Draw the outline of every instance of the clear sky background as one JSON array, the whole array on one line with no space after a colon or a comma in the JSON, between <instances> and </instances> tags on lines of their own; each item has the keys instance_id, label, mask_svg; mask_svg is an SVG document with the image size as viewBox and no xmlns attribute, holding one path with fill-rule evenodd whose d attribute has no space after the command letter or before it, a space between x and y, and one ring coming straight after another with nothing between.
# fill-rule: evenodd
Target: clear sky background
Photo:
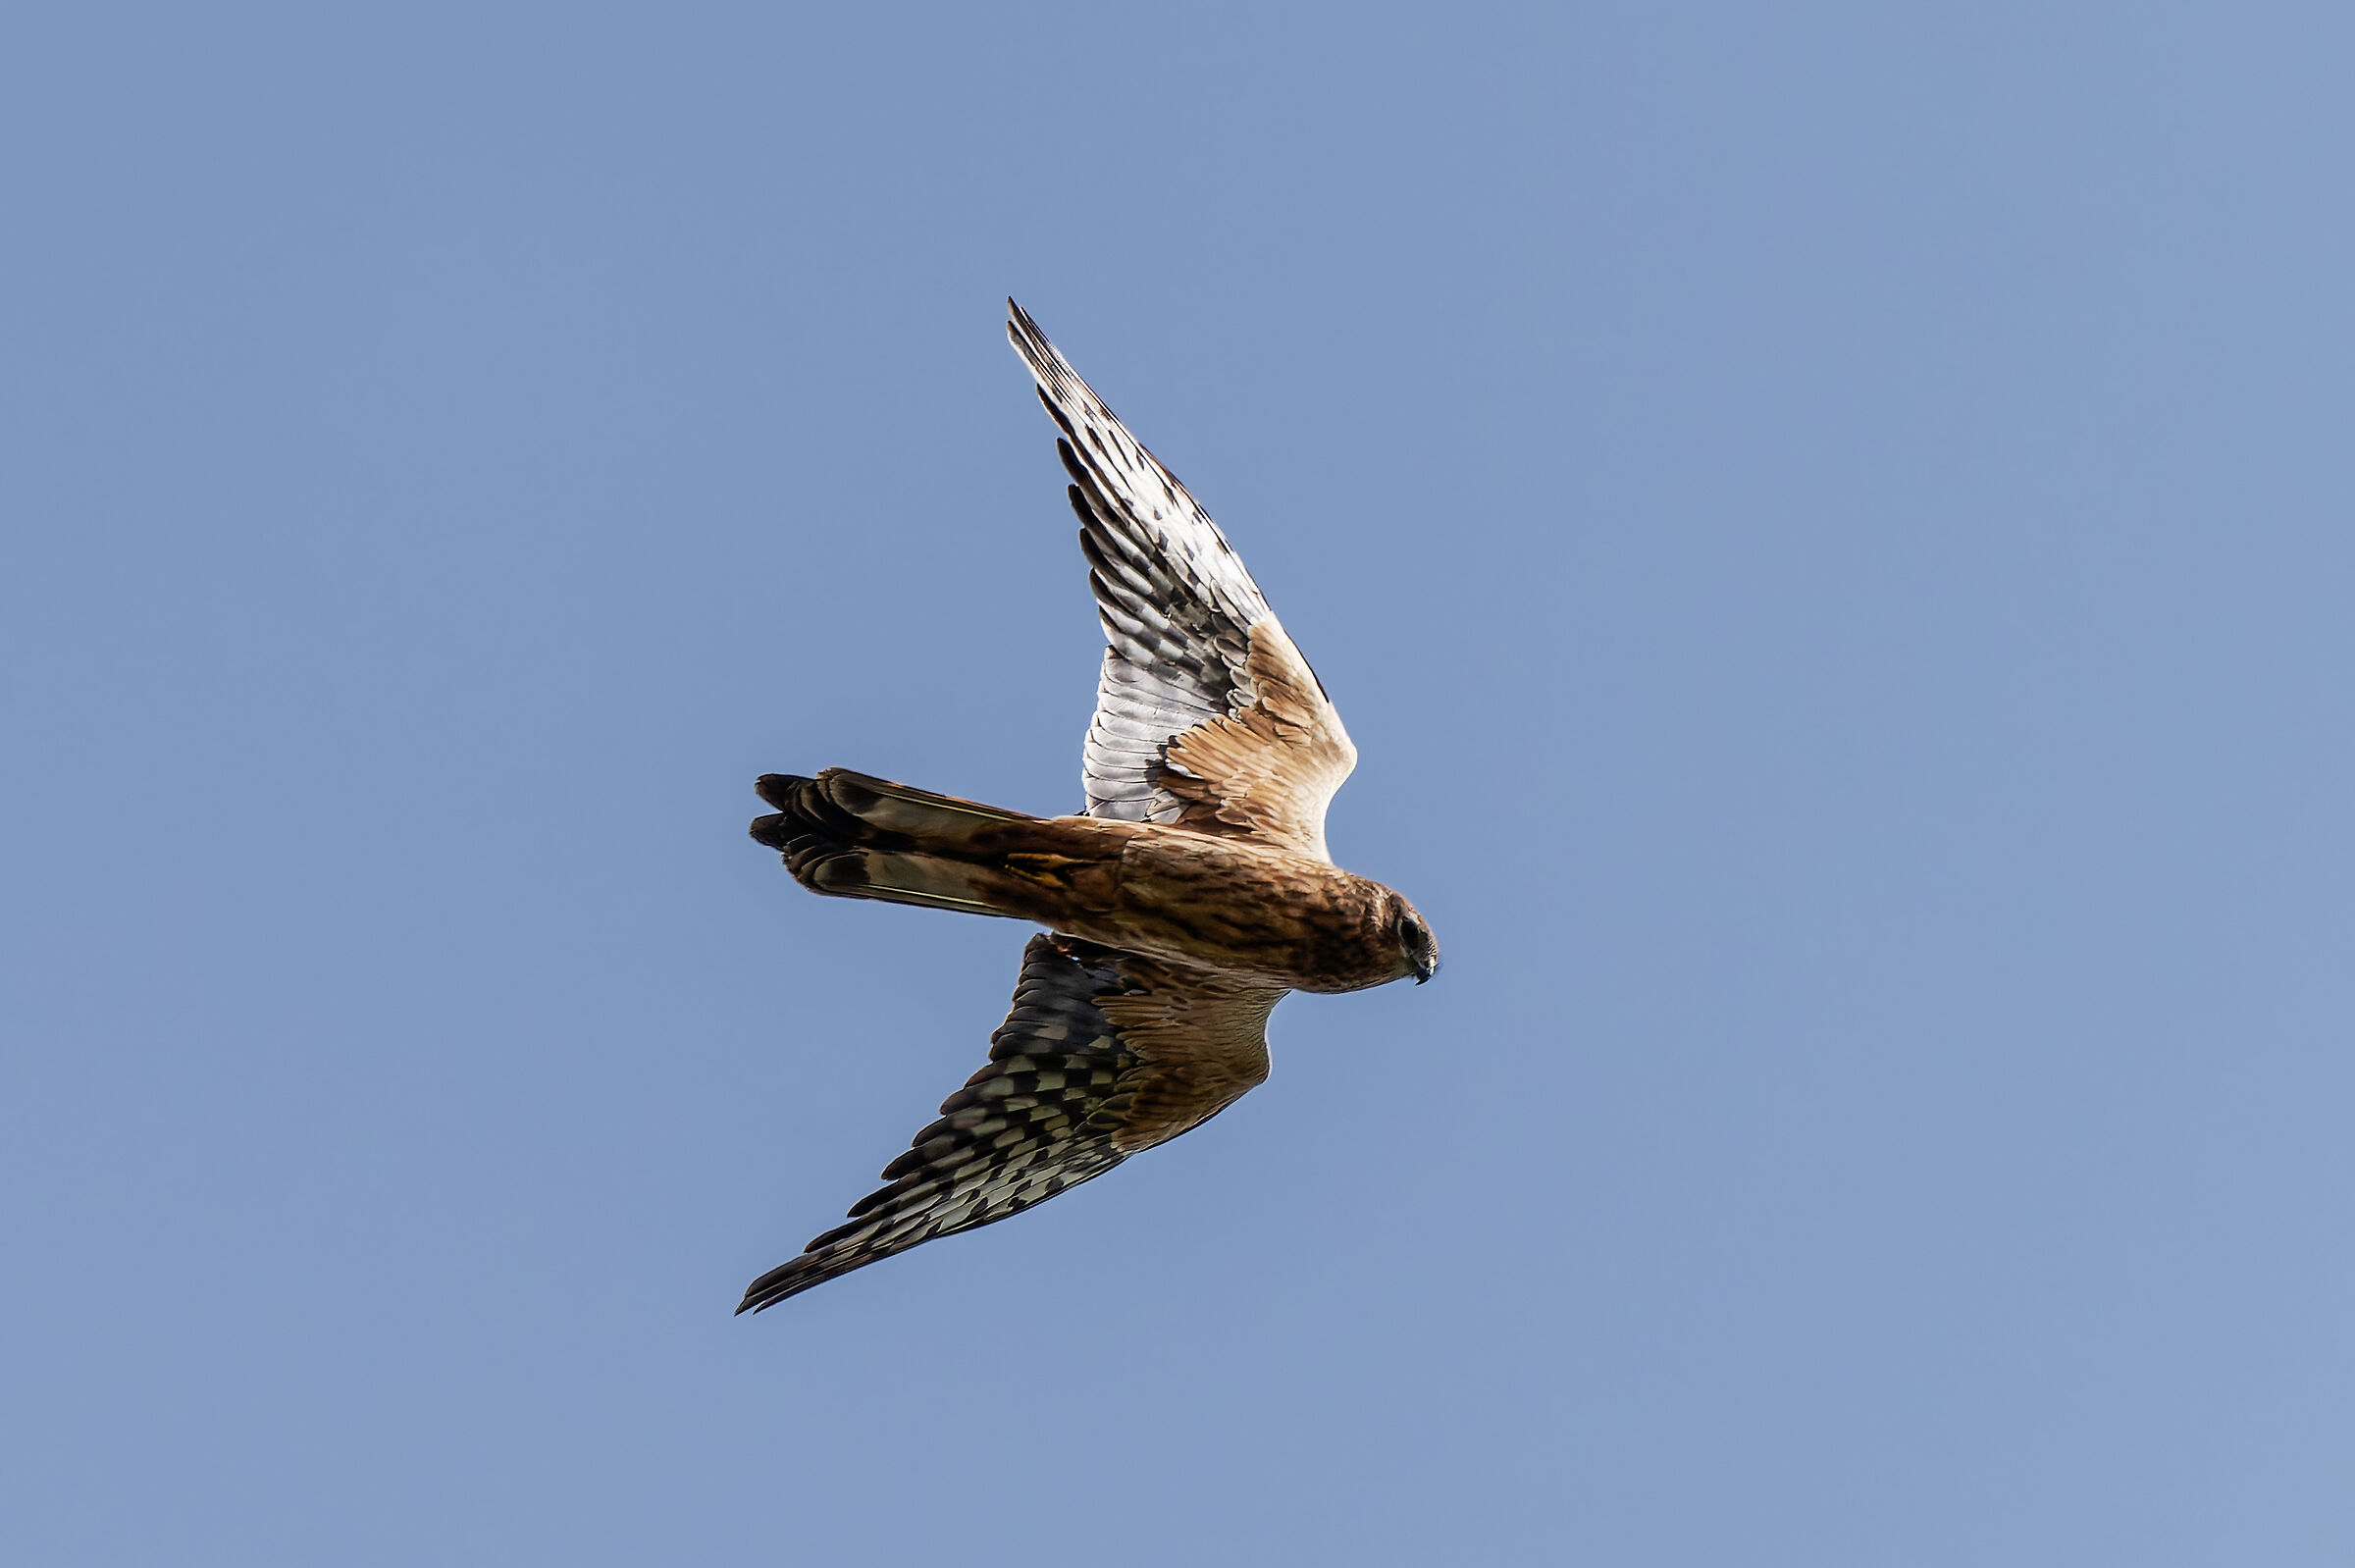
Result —
<instances>
[{"instance_id":1,"label":"clear sky background","mask_svg":"<svg viewBox=\"0 0 2355 1568\"><path fill-rule=\"evenodd\" d=\"M19 7L0 49L4 1058L0 1058L0 1556L40 1564L879 1564L2339 1565L2355 1559L2355 726L2354 26L2342 6L1299 6ZM828 1226L981 1058L1010 992L1020 927L810 898L743 835L756 773L843 764L1039 812L1073 809L1099 643L1048 426L999 330L1011 291L1221 520L1337 701L1364 757L1330 824L1341 862L1408 891L1445 946L1439 982L1282 1007L1273 1080L1212 1125L1037 1212L732 1320L741 1286Z\"/></svg>"}]
</instances>

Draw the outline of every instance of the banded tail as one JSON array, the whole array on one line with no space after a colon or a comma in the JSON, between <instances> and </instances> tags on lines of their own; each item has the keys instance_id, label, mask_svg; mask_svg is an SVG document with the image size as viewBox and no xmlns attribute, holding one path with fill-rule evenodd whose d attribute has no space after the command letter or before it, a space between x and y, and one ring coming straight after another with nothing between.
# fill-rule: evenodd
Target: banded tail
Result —
<instances>
[{"instance_id":1,"label":"banded tail","mask_svg":"<svg viewBox=\"0 0 2355 1568\"><path fill-rule=\"evenodd\" d=\"M790 873L811 892L1055 923L1064 915L1107 907L1115 888L1123 835L1107 836L1096 822L1041 818L937 794L839 768L811 777L766 774L756 783L759 795L778 811L751 823L751 837L783 854Z\"/></svg>"}]
</instances>

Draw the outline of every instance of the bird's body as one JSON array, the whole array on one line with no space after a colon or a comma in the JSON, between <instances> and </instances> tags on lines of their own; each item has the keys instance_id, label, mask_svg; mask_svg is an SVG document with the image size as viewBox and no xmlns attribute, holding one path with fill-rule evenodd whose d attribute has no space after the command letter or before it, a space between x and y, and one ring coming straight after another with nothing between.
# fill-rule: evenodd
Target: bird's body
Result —
<instances>
[{"instance_id":1,"label":"bird's body","mask_svg":"<svg viewBox=\"0 0 2355 1568\"><path fill-rule=\"evenodd\" d=\"M1325 692L1215 524L1095 396L1018 307L1008 330L1053 418L1109 647L1083 758L1086 813L1041 818L833 768L813 776L764 775L757 787L774 810L751 828L811 892L1030 920L1048 929L1027 944L1012 1011L992 1039L991 1061L953 1096L841 1226L749 1287L740 1310L757 1310L911 1245L1006 1218L1203 1123L1267 1076L1266 1019L1288 991L1346 992L1435 972L1439 955L1429 929L1401 895L1333 865L1324 837L1325 808L1357 757Z\"/></svg>"},{"instance_id":2,"label":"bird's body","mask_svg":"<svg viewBox=\"0 0 2355 1568\"><path fill-rule=\"evenodd\" d=\"M760 793L779 812L755 821L754 837L783 852L796 878L812 891L1025 919L1082 941L1281 988L1334 993L1363 989L1414 974L1394 935L1397 896L1378 883L1278 846L1173 825L1112 821L1081 815L1041 818L936 795L832 768L813 779L772 774L759 781Z\"/></svg>"}]
</instances>

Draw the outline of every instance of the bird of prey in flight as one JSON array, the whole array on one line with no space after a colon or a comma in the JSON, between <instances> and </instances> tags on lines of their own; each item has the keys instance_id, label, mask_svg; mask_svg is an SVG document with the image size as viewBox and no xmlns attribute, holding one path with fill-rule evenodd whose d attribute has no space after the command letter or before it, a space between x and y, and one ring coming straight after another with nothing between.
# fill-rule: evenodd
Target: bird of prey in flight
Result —
<instances>
[{"instance_id":1,"label":"bird of prey in flight","mask_svg":"<svg viewBox=\"0 0 2355 1568\"><path fill-rule=\"evenodd\" d=\"M750 826L810 891L1033 921L1046 929L1027 941L1010 1014L991 1038L990 1059L881 1174L886 1182L798 1256L752 1281L738 1310L758 1310L928 1240L1006 1219L1201 1124L1268 1076L1265 1021L1287 991L1347 992L1436 972L1439 957L1431 930L1403 896L1333 864L1323 831L1328 803L1357 759L1337 713L1228 541L1183 487L1114 416L1020 308L1010 301L1009 336L1053 421L1108 646L1083 755L1084 813L1044 818L935 794L842 769L759 778L757 791L774 810Z\"/></svg>"}]
</instances>

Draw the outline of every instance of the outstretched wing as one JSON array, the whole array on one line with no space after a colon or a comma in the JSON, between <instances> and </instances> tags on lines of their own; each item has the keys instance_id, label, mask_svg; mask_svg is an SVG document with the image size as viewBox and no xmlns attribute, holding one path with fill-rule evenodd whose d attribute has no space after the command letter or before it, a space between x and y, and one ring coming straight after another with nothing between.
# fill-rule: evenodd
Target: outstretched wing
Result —
<instances>
[{"instance_id":1,"label":"outstretched wing","mask_svg":"<svg viewBox=\"0 0 2355 1568\"><path fill-rule=\"evenodd\" d=\"M836 1277L929 1240L1005 1219L1109 1170L1127 1156L1191 1130L1264 1079L1269 1070L1263 1028L1282 990L1251 986L1210 971L1171 966L1068 938L1041 934L1028 941L1010 1015L992 1037L991 1061L941 1105L941 1117L916 1134L911 1148L881 1173L888 1183L851 1208L849 1224L815 1237L801 1255L753 1281L737 1311L759 1311Z\"/></svg>"},{"instance_id":2,"label":"outstretched wing","mask_svg":"<svg viewBox=\"0 0 2355 1568\"><path fill-rule=\"evenodd\" d=\"M1237 554L1184 487L1123 426L1020 307L1009 300L1009 338L1035 377L1041 399L1064 435L1058 442L1108 644L1082 764L1090 815L1177 823L1211 832L1262 837L1327 860L1323 824L1327 804L1354 765L1356 752L1317 678L1283 632Z\"/></svg>"}]
</instances>

